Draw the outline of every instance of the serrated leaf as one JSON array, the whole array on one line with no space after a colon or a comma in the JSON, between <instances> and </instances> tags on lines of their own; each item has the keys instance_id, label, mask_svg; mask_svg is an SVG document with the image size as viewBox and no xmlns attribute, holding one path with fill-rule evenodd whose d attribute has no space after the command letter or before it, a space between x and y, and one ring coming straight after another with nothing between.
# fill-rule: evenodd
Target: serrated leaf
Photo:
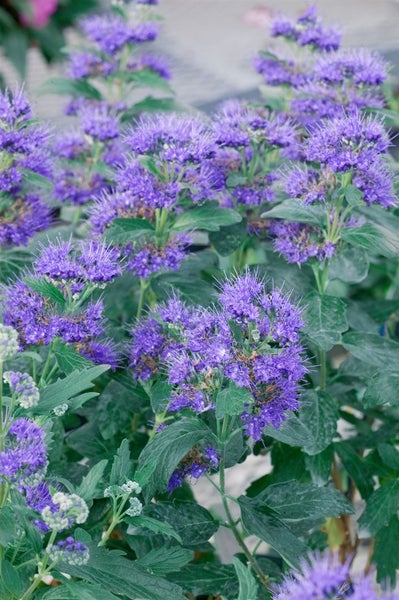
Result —
<instances>
[{"instance_id":1,"label":"serrated leaf","mask_svg":"<svg viewBox=\"0 0 399 600\"><path fill-rule=\"evenodd\" d=\"M306 467L309 471L312 478L312 482L318 485L323 485L329 481L331 473L331 467L333 459L333 448L331 444L321 452L314 455L305 455L305 461Z\"/></svg>"},{"instance_id":2,"label":"serrated leaf","mask_svg":"<svg viewBox=\"0 0 399 600\"><path fill-rule=\"evenodd\" d=\"M181 569L179 573L173 573L167 578L181 585L184 589L195 597L204 595L221 596L228 598L235 598L238 592L238 583L235 574L235 568L231 565L226 565L218 563L207 563L203 564L198 564L190 565Z\"/></svg>"},{"instance_id":3,"label":"serrated leaf","mask_svg":"<svg viewBox=\"0 0 399 600\"><path fill-rule=\"evenodd\" d=\"M384 464L395 471L399 471L399 453L393 445L386 443L380 443L377 447L378 452Z\"/></svg>"},{"instance_id":4,"label":"serrated leaf","mask_svg":"<svg viewBox=\"0 0 399 600\"><path fill-rule=\"evenodd\" d=\"M365 408L374 408L378 406L384 406L391 407L399 405L399 375L392 375L389 373L381 373L377 372L368 379L368 386L362 399L362 403Z\"/></svg>"},{"instance_id":5,"label":"serrated leaf","mask_svg":"<svg viewBox=\"0 0 399 600\"><path fill-rule=\"evenodd\" d=\"M240 387L233 383L230 383L228 387L219 392L216 397L216 418L221 419L226 415L234 416L239 415L243 412L245 407L253 403L253 396L247 389Z\"/></svg>"},{"instance_id":6,"label":"serrated leaf","mask_svg":"<svg viewBox=\"0 0 399 600\"><path fill-rule=\"evenodd\" d=\"M332 441L335 435L336 431L338 416L338 412L334 402L329 395L322 392L308 391L300 408L297 415L291 414L277 430L270 426L264 428L264 434L283 442L291 446L299 446L306 454L313 455L317 454L325 449Z\"/></svg>"},{"instance_id":7,"label":"serrated leaf","mask_svg":"<svg viewBox=\"0 0 399 600\"><path fill-rule=\"evenodd\" d=\"M139 468L143 468L148 462L152 462L155 458L157 462L156 468L145 490L146 497L149 499L158 491L165 491L170 478L173 472L182 458L199 442L213 437L211 432L203 422L198 419L190 418L183 418L169 426L157 434L153 440L149 442L140 455L139 464Z\"/></svg>"},{"instance_id":8,"label":"serrated leaf","mask_svg":"<svg viewBox=\"0 0 399 600\"><path fill-rule=\"evenodd\" d=\"M0 508L0 546L6 547L15 540L18 536L17 526L12 509L8 506Z\"/></svg>"},{"instance_id":9,"label":"serrated leaf","mask_svg":"<svg viewBox=\"0 0 399 600\"><path fill-rule=\"evenodd\" d=\"M129 441L126 439L124 439L118 449L113 461L110 476L110 485L119 485L123 484L130 475L132 469L130 456Z\"/></svg>"},{"instance_id":10,"label":"serrated leaf","mask_svg":"<svg viewBox=\"0 0 399 600\"><path fill-rule=\"evenodd\" d=\"M242 523L246 531L257 536L271 546L275 551L279 553L290 566L297 569L299 568L301 558L307 553L307 547L303 542L293 534L291 530L274 514L265 514L248 498L241 496L238 500L241 510Z\"/></svg>"},{"instance_id":11,"label":"serrated leaf","mask_svg":"<svg viewBox=\"0 0 399 600\"><path fill-rule=\"evenodd\" d=\"M84 391L93 387L93 381L103 373L108 370L109 367L105 365L98 365L90 368L84 371L75 371L68 375L62 379L58 379L55 383L51 384L40 390L40 400L37 406L30 409L30 413L34 415L43 415L47 414L53 409L63 403L67 403L70 408L73 409L82 405L82 399L87 400L98 395L95 391L87 394L83 394Z\"/></svg>"},{"instance_id":12,"label":"serrated leaf","mask_svg":"<svg viewBox=\"0 0 399 600\"><path fill-rule=\"evenodd\" d=\"M351 504L342 493L332 487L319 486L312 483L300 483L293 480L287 482L272 484L252 500L253 504L260 507L265 505L272 509L283 522L290 526L299 521L317 519L324 519L328 517L338 517L342 514L353 514L354 510Z\"/></svg>"},{"instance_id":13,"label":"serrated leaf","mask_svg":"<svg viewBox=\"0 0 399 600\"><path fill-rule=\"evenodd\" d=\"M375 536L381 528L386 527L391 518L398 511L399 491L399 480L394 480L384 484L374 492L367 501L366 507L358 522L359 528L368 535Z\"/></svg>"},{"instance_id":14,"label":"serrated leaf","mask_svg":"<svg viewBox=\"0 0 399 600\"><path fill-rule=\"evenodd\" d=\"M175 504L168 502L159 502L154 505L149 506L146 510L149 515L164 523L168 523L180 537L185 547L194 548L207 542L212 535L218 530L219 524L206 509L192 502L187 502Z\"/></svg>"},{"instance_id":15,"label":"serrated leaf","mask_svg":"<svg viewBox=\"0 0 399 600\"><path fill-rule=\"evenodd\" d=\"M352 245L363 248L373 254L380 254L388 258L395 258L399 256L399 240L397 235L389 229L378 224L366 223L358 227L346 227L342 229L341 236L343 240Z\"/></svg>"},{"instance_id":16,"label":"serrated leaf","mask_svg":"<svg viewBox=\"0 0 399 600\"><path fill-rule=\"evenodd\" d=\"M377 533L375 537L375 542L373 556L373 561L377 566L377 581L386 586L387 584L393 589L395 589L396 583L396 571L399 567L399 547L398 543L399 537L399 520L397 515L393 515L390 519L386 526L382 527Z\"/></svg>"},{"instance_id":17,"label":"serrated leaf","mask_svg":"<svg viewBox=\"0 0 399 600\"><path fill-rule=\"evenodd\" d=\"M248 226L245 218L240 222L229 226L221 227L218 232L211 231L209 234L209 240L214 247L218 254L225 257L230 255L238 249L244 242L247 236L247 230Z\"/></svg>"},{"instance_id":18,"label":"serrated leaf","mask_svg":"<svg viewBox=\"0 0 399 600\"><path fill-rule=\"evenodd\" d=\"M136 218L117 218L112 221L110 226L105 233L105 238L107 242L117 245L127 243L138 239L143 236L154 231L153 227L146 219Z\"/></svg>"},{"instance_id":19,"label":"serrated leaf","mask_svg":"<svg viewBox=\"0 0 399 600\"><path fill-rule=\"evenodd\" d=\"M308 294L304 300L305 308L303 314L303 318L305 323L303 330L312 341L318 346L324 350L329 350L341 341L341 333L348 329L348 325L346 315L346 307L345 303L342 299L332 296L318 293L314 291Z\"/></svg>"},{"instance_id":20,"label":"serrated leaf","mask_svg":"<svg viewBox=\"0 0 399 600\"><path fill-rule=\"evenodd\" d=\"M345 441L334 444L335 450L340 458L345 469L349 475L354 481L363 499L367 499L372 494L374 487L374 483L372 475L372 471L363 458L359 456L349 442Z\"/></svg>"},{"instance_id":21,"label":"serrated leaf","mask_svg":"<svg viewBox=\"0 0 399 600\"><path fill-rule=\"evenodd\" d=\"M23 280L32 290L38 293L44 297L49 299L54 302L60 306L65 306L66 301L61 291L50 282L46 280L42 279L37 279L28 277Z\"/></svg>"},{"instance_id":22,"label":"serrated leaf","mask_svg":"<svg viewBox=\"0 0 399 600\"><path fill-rule=\"evenodd\" d=\"M113 594L109 591L99 585L82 582L72 582L65 580L62 585L53 587L42 596L41 595L42 600L117 600L121 597Z\"/></svg>"},{"instance_id":23,"label":"serrated leaf","mask_svg":"<svg viewBox=\"0 0 399 600\"><path fill-rule=\"evenodd\" d=\"M258 585L256 580L252 573L249 565L245 566L242 563L237 557L233 557L233 563L239 583L239 594L237 600L258 600Z\"/></svg>"},{"instance_id":24,"label":"serrated leaf","mask_svg":"<svg viewBox=\"0 0 399 600\"><path fill-rule=\"evenodd\" d=\"M97 488L103 476L104 471L109 461L105 459L99 462L92 467L86 476L84 476L81 482L76 491L76 493L80 496L87 502L91 501L93 498L100 497L96 495Z\"/></svg>"},{"instance_id":25,"label":"serrated leaf","mask_svg":"<svg viewBox=\"0 0 399 600\"><path fill-rule=\"evenodd\" d=\"M289 222L297 222L311 224L323 227L326 217L325 210L319 206L306 205L300 200L294 199L290 199L284 201L278 205L263 213L261 217L266 219L273 218L283 219Z\"/></svg>"},{"instance_id":26,"label":"serrated leaf","mask_svg":"<svg viewBox=\"0 0 399 600\"><path fill-rule=\"evenodd\" d=\"M126 517L125 520L128 524L127 533L131 535L135 535L137 528L143 528L151 531L156 534L161 534L165 536L174 538L180 543L182 543L182 540L180 536L174 529L170 524L164 522L148 516L142 514L135 517Z\"/></svg>"},{"instance_id":27,"label":"serrated leaf","mask_svg":"<svg viewBox=\"0 0 399 600\"><path fill-rule=\"evenodd\" d=\"M58 339L57 342L53 344L52 350L57 360L58 365L62 372L69 374L76 370L83 370L92 367L93 363L87 358L77 352L74 348Z\"/></svg>"},{"instance_id":28,"label":"serrated leaf","mask_svg":"<svg viewBox=\"0 0 399 600\"><path fill-rule=\"evenodd\" d=\"M338 279L347 283L358 283L364 280L367 276L369 268L369 262L367 253L364 249L355 247L348 247L333 256L330 262L329 273L329 279Z\"/></svg>"},{"instance_id":29,"label":"serrated leaf","mask_svg":"<svg viewBox=\"0 0 399 600\"><path fill-rule=\"evenodd\" d=\"M174 547L170 548L160 547L162 548L150 550L147 554L136 561L137 564L148 569L153 573L159 575L166 575L172 572L178 571L194 558L194 553L187 549L180 547Z\"/></svg>"},{"instance_id":30,"label":"serrated leaf","mask_svg":"<svg viewBox=\"0 0 399 600\"><path fill-rule=\"evenodd\" d=\"M10 594L12 598L20 597L23 592L23 585L20 574L16 568L7 560L3 560L0 566L0 570L2 577L2 581L5 587Z\"/></svg>"},{"instance_id":31,"label":"serrated leaf","mask_svg":"<svg viewBox=\"0 0 399 600\"><path fill-rule=\"evenodd\" d=\"M63 572L101 586L118 596L123 595L132 600L178 600L186 600L182 588L158 576L150 574L147 570L136 563L123 557L119 551L108 551L89 543L90 557L88 564L80 566L60 563L59 569Z\"/></svg>"},{"instance_id":32,"label":"serrated leaf","mask_svg":"<svg viewBox=\"0 0 399 600\"><path fill-rule=\"evenodd\" d=\"M185 212L177 218L173 226L173 230L187 230L204 229L208 231L219 231L220 227L227 226L240 222L242 219L241 215L233 209L225 208L221 208L216 204L208 203L204 205L197 207Z\"/></svg>"},{"instance_id":33,"label":"serrated leaf","mask_svg":"<svg viewBox=\"0 0 399 600\"><path fill-rule=\"evenodd\" d=\"M172 386L163 380L159 380L152 386L150 392L151 408L155 414L163 413L166 409L170 399L170 395L172 390Z\"/></svg>"},{"instance_id":34,"label":"serrated leaf","mask_svg":"<svg viewBox=\"0 0 399 600\"><path fill-rule=\"evenodd\" d=\"M356 358L366 363L395 374L399 373L399 344L389 339L383 337L376 334L352 331L347 333L343 336L342 343L345 349L349 352Z\"/></svg>"},{"instance_id":35,"label":"serrated leaf","mask_svg":"<svg viewBox=\"0 0 399 600\"><path fill-rule=\"evenodd\" d=\"M41 94L53 94L67 96L71 96L75 98L84 97L99 100L103 99L101 93L93 86L86 81L82 80L74 80L62 77L51 77L40 87L39 92Z\"/></svg>"}]
</instances>

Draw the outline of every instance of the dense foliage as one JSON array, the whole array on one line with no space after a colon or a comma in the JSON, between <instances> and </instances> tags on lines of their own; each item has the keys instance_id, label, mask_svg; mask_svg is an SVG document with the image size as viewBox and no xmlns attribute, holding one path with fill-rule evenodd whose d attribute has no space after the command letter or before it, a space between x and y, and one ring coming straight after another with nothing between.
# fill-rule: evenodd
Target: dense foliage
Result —
<instances>
[{"instance_id":1,"label":"dense foliage","mask_svg":"<svg viewBox=\"0 0 399 600\"><path fill-rule=\"evenodd\" d=\"M71 128L54 136L34 118L23 89L7 90L0 95L0 218L2 323L0 327L0 597L5 600L180 600L393 599L395 595L399 531L398 382L399 247L395 163L390 153L393 137L387 126L396 116L387 109L383 86L389 70L382 57L366 49L340 50L340 32L324 25L313 7L294 20L278 15L272 23L273 51L261 51L253 63L265 81L263 103L228 100L211 116L180 110L174 99L167 60L147 50L160 31L153 0L135 0L82 20L83 44L68 50L67 77L50 80L43 91L70 95ZM264 461L264 471L238 499L229 493L229 480L252 453ZM222 527L231 531L238 547L232 564L223 564L212 541ZM220 498L223 515L197 503L194 482L205 477Z\"/></svg>"}]
</instances>

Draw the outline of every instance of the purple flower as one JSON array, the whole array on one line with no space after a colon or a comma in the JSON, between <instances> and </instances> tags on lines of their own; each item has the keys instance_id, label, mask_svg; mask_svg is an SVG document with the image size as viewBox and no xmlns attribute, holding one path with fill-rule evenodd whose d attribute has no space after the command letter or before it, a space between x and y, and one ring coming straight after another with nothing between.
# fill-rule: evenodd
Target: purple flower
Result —
<instances>
[{"instance_id":1,"label":"purple flower","mask_svg":"<svg viewBox=\"0 0 399 600\"><path fill-rule=\"evenodd\" d=\"M21 194L13 198L5 199L3 207L0 212L0 244L26 245L31 237L36 233L49 227L51 220L51 215L50 208L44 204L40 198L34 194L29 193Z\"/></svg>"},{"instance_id":2,"label":"purple flower","mask_svg":"<svg viewBox=\"0 0 399 600\"><path fill-rule=\"evenodd\" d=\"M26 98L24 92L23 87L20 88L16 87L14 91L7 89L3 92L0 92L0 120L5 122L9 126L13 126L18 123L30 120L32 116L30 104Z\"/></svg>"},{"instance_id":3,"label":"purple flower","mask_svg":"<svg viewBox=\"0 0 399 600\"><path fill-rule=\"evenodd\" d=\"M169 61L164 57L151 54L144 54L140 56L133 55L129 60L126 66L126 70L134 72L139 71L143 69L147 69L157 74L164 79L169 80L171 79L171 73Z\"/></svg>"},{"instance_id":4,"label":"purple flower","mask_svg":"<svg viewBox=\"0 0 399 600\"><path fill-rule=\"evenodd\" d=\"M168 484L167 492L171 492L182 485L185 478L198 479L206 473L207 473L218 468L220 458L216 451L210 446L208 446L202 450L198 447L193 448L182 460L177 469L173 472Z\"/></svg>"},{"instance_id":5,"label":"purple flower","mask_svg":"<svg viewBox=\"0 0 399 600\"><path fill-rule=\"evenodd\" d=\"M182 261L186 258L187 254L186 249L191 241L189 237L183 234L179 234L167 242L163 246L159 246L154 242L145 242L137 247L133 246L129 252L126 268L131 271L138 277L145 279L162 270L167 271L174 271L178 270Z\"/></svg>"},{"instance_id":6,"label":"purple flower","mask_svg":"<svg viewBox=\"0 0 399 600\"><path fill-rule=\"evenodd\" d=\"M107 107L103 106L99 106L95 108L83 108L79 113L81 123L82 131L93 138L102 142L114 139L119 136L119 125L118 120L115 115L111 114Z\"/></svg>"},{"instance_id":7,"label":"purple flower","mask_svg":"<svg viewBox=\"0 0 399 600\"><path fill-rule=\"evenodd\" d=\"M116 14L108 14L106 15L96 15L85 18L80 24L84 33L91 41L97 43L99 47L105 54L114 55L127 44L136 43L153 40L157 37L158 31L157 24L150 22L135 23L132 27L123 18Z\"/></svg>"},{"instance_id":8,"label":"purple flower","mask_svg":"<svg viewBox=\"0 0 399 600\"><path fill-rule=\"evenodd\" d=\"M192 163L199 163L204 159L214 156L215 152L214 139L205 122L197 117L161 113L155 116L146 116L141 118L135 128L131 130L126 140L127 144L132 151L138 154L155 154L163 161L181 164Z\"/></svg>"},{"instance_id":9,"label":"purple flower","mask_svg":"<svg viewBox=\"0 0 399 600\"><path fill-rule=\"evenodd\" d=\"M309 78L309 67L306 63L302 64L298 62L294 62L291 58L282 54L276 55L268 53L260 53L253 58L253 65L256 71L263 76L265 83L272 86L288 85L295 88L306 83Z\"/></svg>"},{"instance_id":10,"label":"purple flower","mask_svg":"<svg viewBox=\"0 0 399 600\"><path fill-rule=\"evenodd\" d=\"M133 376L144 381L148 380L152 375L157 373L159 368L159 358L164 348L166 340L163 334L162 327L153 317L149 318L135 326L131 334L133 339L130 352L130 366L133 370Z\"/></svg>"},{"instance_id":11,"label":"purple flower","mask_svg":"<svg viewBox=\"0 0 399 600\"><path fill-rule=\"evenodd\" d=\"M351 81L353 85L362 86L379 86L387 79L387 64L379 54L364 48L346 50L321 56L317 59L313 69L314 76L316 80L335 85Z\"/></svg>"},{"instance_id":12,"label":"purple flower","mask_svg":"<svg viewBox=\"0 0 399 600\"><path fill-rule=\"evenodd\" d=\"M38 404L40 396L39 391L32 377L26 373L11 371L6 371L3 376L3 379L9 384L10 390L12 395L17 397L18 404L23 408L27 409Z\"/></svg>"},{"instance_id":13,"label":"purple flower","mask_svg":"<svg viewBox=\"0 0 399 600\"><path fill-rule=\"evenodd\" d=\"M99 241L83 241L73 246L72 241L65 242L61 240L40 247L40 256L35 260L34 267L35 273L57 281L65 282L69 280L74 282L76 288L82 287L88 282L99 284L103 284L108 282L120 275L122 271L119 262L120 253L118 249L109 247Z\"/></svg>"},{"instance_id":14,"label":"purple flower","mask_svg":"<svg viewBox=\"0 0 399 600\"><path fill-rule=\"evenodd\" d=\"M382 161L377 160L369 166L367 170L363 171L355 171L352 182L359 190L363 192L363 199L366 204L370 205L376 203L381 205L386 208L391 206L395 206L397 202L394 192L393 185L393 175Z\"/></svg>"},{"instance_id":15,"label":"purple flower","mask_svg":"<svg viewBox=\"0 0 399 600\"><path fill-rule=\"evenodd\" d=\"M182 384L181 386L172 392L169 402L168 409L173 412L179 411L185 408L189 408L193 410L197 413L201 413L213 406L210 403L209 399L202 391L198 390L192 385L186 384Z\"/></svg>"},{"instance_id":16,"label":"purple flower","mask_svg":"<svg viewBox=\"0 0 399 600\"><path fill-rule=\"evenodd\" d=\"M319 170L309 168L296 166L285 173L282 179L286 193L291 198L296 199L300 199L306 204L310 204L317 201L322 202L326 201L335 183L335 179L334 175L329 169Z\"/></svg>"},{"instance_id":17,"label":"purple flower","mask_svg":"<svg viewBox=\"0 0 399 600\"><path fill-rule=\"evenodd\" d=\"M343 172L355 169L366 170L377 160L379 160L379 155L386 153L389 146L389 139L381 121L375 117L363 117L358 111L329 121L321 124L310 133L305 151L306 159L310 161L315 161L326 165L336 172Z\"/></svg>"},{"instance_id":18,"label":"purple flower","mask_svg":"<svg viewBox=\"0 0 399 600\"><path fill-rule=\"evenodd\" d=\"M54 197L61 202L70 202L76 205L81 205L96 198L100 193L108 189L109 185L104 177L97 173L90 174L84 166L75 164L73 169L63 169L56 172L55 177Z\"/></svg>"},{"instance_id":19,"label":"purple flower","mask_svg":"<svg viewBox=\"0 0 399 600\"><path fill-rule=\"evenodd\" d=\"M67 76L75 80L93 77L107 77L117 69L117 65L115 61L106 60L95 54L92 54L88 52L74 52L69 55L69 63L67 71Z\"/></svg>"},{"instance_id":20,"label":"purple flower","mask_svg":"<svg viewBox=\"0 0 399 600\"><path fill-rule=\"evenodd\" d=\"M38 485L45 475L47 467L47 463L46 448L44 442L44 431L33 422L23 418L18 418L11 426L8 431L6 438L6 449L0 452L0 479L2 482L6 481L15 486L22 492L27 488Z\"/></svg>"},{"instance_id":21,"label":"purple flower","mask_svg":"<svg viewBox=\"0 0 399 600\"><path fill-rule=\"evenodd\" d=\"M325 241L322 231L315 226L299 223L291 223L275 220L269 225L269 230L273 237L274 246L276 251L282 254L289 263L303 264L313 257L320 261L331 257L335 252L335 248L333 244Z\"/></svg>"},{"instance_id":22,"label":"purple flower","mask_svg":"<svg viewBox=\"0 0 399 600\"><path fill-rule=\"evenodd\" d=\"M113 342L109 340L88 340L75 346L78 352L96 364L105 364L110 365L111 370L115 370L120 364L120 355L117 348Z\"/></svg>"},{"instance_id":23,"label":"purple flower","mask_svg":"<svg viewBox=\"0 0 399 600\"><path fill-rule=\"evenodd\" d=\"M301 571L291 571L289 576L286 577L283 582L276 590L273 596L273 600L290 600L294 598L313 598L322 600L329 597L333 597L338 595L348 581L349 573L348 563L340 564L338 557L327 552L323 555L316 553L308 556L308 559L301 562Z\"/></svg>"},{"instance_id":24,"label":"purple flower","mask_svg":"<svg viewBox=\"0 0 399 600\"><path fill-rule=\"evenodd\" d=\"M61 540L55 544L54 544L47 550L52 561L62 561L68 564L81 566L86 564L89 559L89 549L86 545L79 541L76 541L73 537L69 536L65 540Z\"/></svg>"}]
</instances>

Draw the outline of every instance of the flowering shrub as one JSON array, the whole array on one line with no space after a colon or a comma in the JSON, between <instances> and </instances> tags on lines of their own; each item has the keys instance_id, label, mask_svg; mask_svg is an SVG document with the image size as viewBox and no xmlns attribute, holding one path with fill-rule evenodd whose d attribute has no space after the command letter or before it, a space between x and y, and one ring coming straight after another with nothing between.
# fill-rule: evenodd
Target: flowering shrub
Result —
<instances>
[{"instance_id":1,"label":"flowering shrub","mask_svg":"<svg viewBox=\"0 0 399 600\"><path fill-rule=\"evenodd\" d=\"M294 21L281 15L274 18L271 34L281 42L277 50L259 52L254 65L268 86L281 87L280 99L255 104L229 99L211 115L180 112L171 95L142 97L149 86L172 95L170 68L164 59L147 51L160 29L153 0L133 0L81 21L85 43L69 51L66 77L52 80L46 90L72 94L66 112L75 117L72 128L53 136L33 116L23 88L0 93L0 233L1 257L0 392L0 598L6 600L113 600L217 600L367 600L395 598L399 532L398 367L399 256L397 188L383 89L388 67L378 55L367 50L340 50L340 32L323 24L314 7ZM237 499L230 492L230 480L252 454L264 470ZM228 529L235 542L233 564L224 564L212 537ZM199 480L220 498L220 512L196 502Z\"/></svg>"}]
</instances>

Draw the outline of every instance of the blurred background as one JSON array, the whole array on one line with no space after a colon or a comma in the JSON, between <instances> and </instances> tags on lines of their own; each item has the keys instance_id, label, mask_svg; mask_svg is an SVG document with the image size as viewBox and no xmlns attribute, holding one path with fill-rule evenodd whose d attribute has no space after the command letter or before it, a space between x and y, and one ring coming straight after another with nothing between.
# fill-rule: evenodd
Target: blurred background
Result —
<instances>
[{"instance_id":1,"label":"blurred background","mask_svg":"<svg viewBox=\"0 0 399 600\"><path fill-rule=\"evenodd\" d=\"M172 83L179 103L209 110L226 97L256 97L261 78L252 70L251 59L257 51L273 43L268 34L268 28L272 15L282 11L293 17L310 4L301 0L160 0L156 11L163 17L163 30L153 48L171 60L173 76ZM85 13L103 8L102 0L0 0L0 72L8 85L12 86L18 81L26 81L28 93L33 96L48 77L63 73L61 49L65 42L73 43L77 42L76 22ZM327 23L340 26L343 33L343 46L366 47L381 51L392 64L392 79L399 82L399 0L320 0L314 3ZM50 119L61 118L62 98L45 96L34 103L36 114Z\"/></svg>"}]
</instances>

